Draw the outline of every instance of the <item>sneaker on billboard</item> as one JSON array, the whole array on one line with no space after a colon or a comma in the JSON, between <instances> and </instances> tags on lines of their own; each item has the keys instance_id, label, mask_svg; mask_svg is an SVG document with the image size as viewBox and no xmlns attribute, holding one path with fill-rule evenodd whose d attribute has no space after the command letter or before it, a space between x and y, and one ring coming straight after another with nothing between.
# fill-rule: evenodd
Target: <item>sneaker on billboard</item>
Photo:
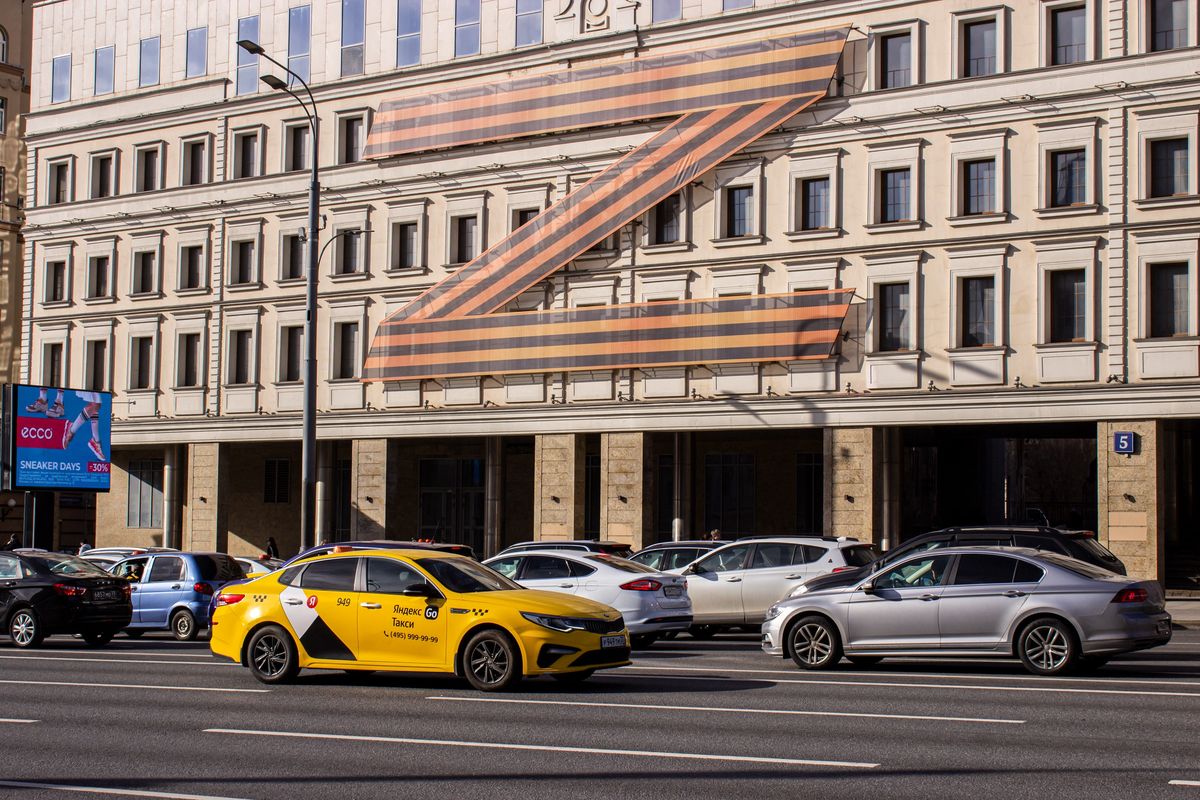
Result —
<instances>
[{"instance_id":1,"label":"sneaker on billboard","mask_svg":"<svg viewBox=\"0 0 1200 800\"><path fill-rule=\"evenodd\" d=\"M62 441L62 449L67 449L73 439L74 433L71 426L67 426L64 430Z\"/></svg>"},{"instance_id":2,"label":"sneaker on billboard","mask_svg":"<svg viewBox=\"0 0 1200 800\"><path fill-rule=\"evenodd\" d=\"M100 442L94 439L90 439L88 443L88 447L98 460L103 461L107 461L101 448Z\"/></svg>"},{"instance_id":3,"label":"sneaker on billboard","mask_svg":"<svg viewBox=\"0 0 1200 800\"><path fill-rule=\"evenodd\" d=\"M47 417L56 419L65 416L65 409L62 402L55 402L52 406L45 411Z\"/></svg>"},{"instance_id":4,"label":"sneaker on billboard","mask_svg":"<svg viewBox=\"0 0 1200 800\"><path fill-rule=\"evenodd\" d=\"M32 403L26 406L25 410L30 413L43 413L47 412L47 404L46 400L39 398Z\"/></svg>"}]
</instances>

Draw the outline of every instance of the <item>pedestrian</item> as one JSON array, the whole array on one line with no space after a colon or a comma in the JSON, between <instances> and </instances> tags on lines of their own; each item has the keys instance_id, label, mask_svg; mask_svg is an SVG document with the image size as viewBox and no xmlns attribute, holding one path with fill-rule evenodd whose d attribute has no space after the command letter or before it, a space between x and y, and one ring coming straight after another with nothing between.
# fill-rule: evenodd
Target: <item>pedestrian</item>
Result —
<instances>
[{"instance_id":1,"label":"pedestrian","mask_svg":"<svg viewBox=\"0 0 1200 800\"><path fill-rule=\"evenodd\" d=\"M277 545L273 537L268 536L266 550L266 554L268 558L275 559L279 559L279 553Z\"/></svg>"},{"instance_id":2,"label":"pedestrian","mask_svg":"<svg viewBox=\"0 0 1200 800\"><path fill-rule=\"evenodd\" d=\"M20 547L20 542L16 534L14 533L9 536L1 550L14 550Z\"/></svg>"},{"instance_id":3,"label":"pedestrian","mask_svg":"<svg viewBox=\"0 0 1200 800\"><path fill-rule=\"evenodd\" d=\"M77 555L82 555L92 549L90 544L85 541L81 543L78 550Z\"/></svg>"},{"instance_id":4,"label":"pedestrian","mask_svg":"<svg viewBox=\"0 0 1200 800\"><path fill-rule=\"evenodd\" d=\"M709 539L712 541L721 541L721 535L719 529L713 528L709 533Z\"/></svg>"}]
</instances>

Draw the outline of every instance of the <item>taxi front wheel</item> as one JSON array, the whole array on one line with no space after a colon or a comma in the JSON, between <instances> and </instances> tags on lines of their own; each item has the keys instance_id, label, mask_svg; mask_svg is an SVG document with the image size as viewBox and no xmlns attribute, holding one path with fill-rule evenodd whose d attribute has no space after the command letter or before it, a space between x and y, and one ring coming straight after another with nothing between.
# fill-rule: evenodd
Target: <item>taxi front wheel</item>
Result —
<instances>
[{"instance_id":1,"label":"taxi front wheel","mask_svg":"<svg viewBox=\"0 0 1200 800\"><path fill-rule=\"evenodd\" d=\"M512 688L522 677L520 654L514 642L505 634L497 630L489 629L480 632L471 637L463 651L463 673L473 687L482 691L502 691Z\"/></svg>"},{"instance_id":2,"label":"taxi front wheel","mask_svg":"<svg viewBox=\"0 0 1200 800\"><path fill-rule=\"evenodd\" d=\"M272 625L258 630L251 638L247 647L247 662L252 673L259 681L271 684L284 683L293 679L299 673L297 652L291 637L280 627Z\"/></svg>"}]
</instances>

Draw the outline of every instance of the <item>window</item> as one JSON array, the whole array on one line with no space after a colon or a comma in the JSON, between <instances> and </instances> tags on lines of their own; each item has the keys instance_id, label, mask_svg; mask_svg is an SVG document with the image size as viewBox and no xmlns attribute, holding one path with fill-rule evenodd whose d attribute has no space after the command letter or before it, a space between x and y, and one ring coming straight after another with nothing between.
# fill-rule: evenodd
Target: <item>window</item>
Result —
<instances>
[{"instance_id":1,"label":"window","mask_svg":"<svg viewBox=\"0 0 1200 800\"><path fill-rule=\"evenodd\" d=\"M1162 263L1149 265L1148 274L1150 292L1149 303L1149 334L1151 338L1162 338L1188 335L1189 328L1188 263Z\"/></svg>"},{"instance_id":2,"label":"window","mask_svg":"<svg viewBox=\"0 0 1200 800\"><path fill-rule=\"evenodd\" d=\"M161 516L162 512L163 459L131 459L128 466L127 527L138 528L158 528L162 526Z\"/></svg>"},{"instance_id":3,"label":"window","mask_svg":"<svg viewBox=\"0 0 1200 800\"><path fill-rule=\"evenodd\" d=\"M130 345L129 390L150 389L153 385L153 375L154 371L153 356L153 337L147 336L141 336L130 339Z\"/></svg>"},{"instance_id":4,"label":"window","mask_svg":"<svg viewBox=\"0 0 1200 800\"><path fill-rule=\"evenodd\" d=\"M246 385L251 383L253 379L253 350L254 342L253 331L249 329L231 330L229 339L230 347L228 366L228 384L233 385Z\"/></svg>"},{"instance_id":5,"label":"window","mask_svg":"<svg viewBox=\"0 0 1200 800\"><path fill-rule=\"evenodd\" d=\"M973 77L991 75L998 72L998 60L997 23L994 18L986 20L967 22L962 25L962 76Z\"/></svg>"},{"instance_id":6,"label":"window","mask_svg":"<svg viewBox=\"0 0 1200 800\"><path fill-rule=\"evenodd\" d=\"M70 98L71 84L71 55L55 57L52 61L51 96L51 103L67 102Z\"/></svg>"},{"instance_id":7,"label":"window","mask_svg":"<svg viewBox=\"0 0 1200 800\"><path fill-rule=\"evenodd\" d=\"M996 209L995 204L996 194L995 171L996 163L994 159L982 159L962 162L962 181L963 215L976 215L994 213Z\"/></svg>"},{"instance_id":8,"label":"window","mask_svg":"<svg viewBox=\"0 0 1200 800\"><path fill-rule=\"evenodd\" d=\"M159 36L145 38L140 41L139 70L139 87L156 86L159 82Z\"/></svg>"},{"instance_id":9,"label":"window","mask_svg":"<svg viewBox=\"0 0 1200 800\"><path fill-rule=\"evenodd\" d=\"M234 134L234 178L245 178L254 177L260 174L259 134L255 131L245 131Z\"/></svg>"},{"instance_id":10,"label":"window","mask_svg":"<svg viewBox=\"0 0 1200 800\"><path fill-rule=\"evenodd\" d=\"M705 530L718 529L724 537L755 532L755 504L756 486L754 457L750 454L707 454L705 460Z\"/></svg>"},{"instance_id":11,"label":"window","mask_svg":"<svg viewBox=\"0 0 1200 800\"><path fill-rule=\"evenodd\" d=\"M879 223L885 223L907 221L912 219L910 186L911 170L906 168L882 170L879 173L879 194L880 198Z\"/></svg>"},{"instance_id":12,"label":"window","mask_svg":"<svg viewBox=\"0 0 1200 800\"><path fill-rule=\"evenodd\" d=\"M86 292L86 298L93 299L108 298L110 294L110 256L93 256L88 259L88 272Z\"/></svg>"},{"instance_id":13,"label":"window","mask_svg":"<svg viewBox=\"0 0 1200 800\"><path fill-rule=\"evenodd\" d=\"M182 558L175 556L155 556L152 562L151 569L146 582L159 582L180 581L185 577L185 566Z\"/></svg>"},{"instance_id":14,"label":"window","mask_svg":"<svg viewBox=\"0 0 1200 800\"><path fill-rule=\"evenodd\" d=\"M208 157L207 140L200 139L185 142L183 148L182 185L198 185L208 182Z\"/></svg>"},{"instance_id":15,"label":"window","mask_svg":"<svg viewBox=\"0 0 1200 800\"><path fill-rule=\"evenodd\" d=\"M113 46L96 49L94 55L94 95L99 96L114 92L115 50Z\"/></svg>"},{"instance_id":16,"label":"window","mask_svg":"<svg viewBox=\"0 0 1200 800\"><path fill-rule=\"evenodd\" d=\"M410 567L394 560L381 558L369 558L365 560L367 565L366 578L366 588L367 592L390 594L402 594L407 587L417 585L423 585L427 582L423 576Z\"/></svg>"},{"instance_id":17,"label":"window","mask_svg":"<svg viewBox=\"0 0 1200 800\"><path fill-rule=\"evenodd\" d=\"M682 213L683 207L681 194L676 193L659 202L652 210L651 215L652 244L667 244L680 242L682 238Z\"/></svg>"},{"instance_id":18,"label":"window","mask_svg":"<svg viewBox=\"0 0 1200 800\"><path fill-rule=\"evenodd\" d=\"M418 223L414 221L398 222L392 224L392 248L391 269L396 270L417 268L420 263L420 255L418 235Z\"/></svg>"},{"instance_id":19,"label":"window","mask_svg":"<svg viewBox=\"0 0 1200 800\"><path fill-rule=\"evenodd\" d=\"M363 135L365 127L363 115L342 117L339 121L339 140L338 163L343 164L355 163L361 161L363 156Z\"/></svg>"},{"instance_id":20,"label":"window","mask_svg":"<svg viewBox=\"0 0 1200 800\"><path fill-rule=\"evenodd\" d=\"M298 382L302 379L301 366L304 354L303 339L303 326L297 325L291 325L280 328L280 357L279 382Z\"/></svg>"},{"instance_id":21,"label":"window","mask_svg":"<svg viewBox=\"0 0 1200 800\"><path fill-rule=\"evenodd\" d=\"M268 458L264 462L264 503L271 504L286 504L290 502L290 459Z\"/></svg>"},{"instance_id":22,"label":"window","mask_svg":"<svg viewBox=\"0 0 1200 800\"><path fill-rule=\"evenodd\" d=\"M877 285L877 291L879 306L879 351L898 351L913 349L910 334L910 315L911 311L910 286L908 282Z\"/></svg>"},{"instance_id":23,"label":"window","mask_svg":"<svg viewBox=\"0 0 1200 800\"><path fill-rule=\"evenodd\" d=\"M133 269L131 293L135 295L152 293L156 291L157 287L156 275L157 271L157 260L155 251L144 251L133 254Z\"/></svg>"},{"instance_id":24,"label":"window","mask_svg":"<svg viewBox=\"0 0 1200 800\"><path fill-rule=\"evenodd\" d=\"M301 234L285 234L282 239L282 261L281 280L292 280L304 278L305 273L305 254L306 250L304 241Z\"/></svg>"},{"instance_id":25,"label":"window","mask_svg":"<svg viewBox=\"0 0 1200 800\"><path fill-rule=\"evenodd\" d=\"M47 261L45 268L46 280L44 303L61 303L67 301L67 266L64 260Z\"/></svg>"},{"instance_id":26,"label":"window","mask_svg":"<svg viewBox=\"0 0 1200 800\"><path fill-rule=\"evenodd\" d=\"M194 290L203 288L205 284L205 262L203 245L186 245L180 248L180 268L178 290Z\"/></svg>"},{"instance_id":27,"label":"window","mask_svg":"<svg viewBox=\"0 0 1200 800\"><path fill-rule=\"evenodd\" d=\"M314 563L308 566L301 577L300 585L303 589L353 592L359 558L344 557Z\"/></svg>"},{"instance_id":28,"label":"window","mask_svg":"<svg viewBox=\"0 0 1200 800\"><path fill-rule=\"evenodd\" d=\"M452 235L451 250L453 264L466 264L477 256L476 240L478 225L478 216L471 215L454 217L451 221Z\"/></svg>"},{"instance_id":29,"label":"window","mask_svg":"<svg viewBox=\"0 0 1200 800\"><path fill-rule=\"evenodd\" d=\"M363 272L363 267L361 255L362 241L361 232L344 230L336 233L337 239L335 246L334 274L341 275L359 274Z\"/></svg>"},{"instance_id":30,"label":"window","mask_svg":"<svg viewBox=\"0 0 1200 800\"><path fill-rule=\"evenodd\" d=\"M259 74L258 57L235 45L233 49L237 52L236 83L236 94L240 95L258 92ZM259 37L259 19L257 15L238 19L237 39L257 42Z\"/></svg>"},{"instance_id":31,"label":"window","mask_svg":"<svg viewBox=\"0 0 1200 800\"><path fill-rule=\"evenodd\" d=\"M7 119L7 98L0 97L0 134L6 133Z\"/></svg>"},{"instance_id":32,"label":"window","mask_svg":"<svg viewBox=\"0 0 1200 800\"><path fill-rule=\"evenodd\" d=\"M725 238L748 236L752 234L753 217L753 186L738 186L724 188L724 229L723 234Z\"/></svg>"},{"instance_id":33,"label":"window","mask_svg":"<svg viewBox=\"0 0 1200 800\"><path fill-rule=\"evenodd\" d=\"M311 19L311 6L305 5L290 8L288 14L288 69L294 73L305 83L310 82ZM287 83L292 86L296 80L289 74Z\"/></svg>"},{"instance_id":34,"label":"window","mask_svg":"<svg viewBox=\"0 0 1200 800\"><path fill-rule=\"evenodd\" d=\"M652 23L676 20L681 19L682 4L681 0L652 0Z\"/></svg>"},{"instance_id":35,"label":"window","mask_svg":"<svg viewBox=\"0 0 1200 800\"><path fill-rule=\"evenodd\" d=\"M365 18L364 13L364 0L342 0L341 19L341 75L346 76L363 74L364 69Z\"/></svg>"},{"instance_id":36,"label":"window","mask_svg":"<svg viewBox=\"0 0 1200 800\"><path fill-rule=\"evenodd\" d=\"M830 206L830 188L831 182L829 177L801 178L799 188L799 205L800 217L798 229L803 230L819 230L831 227Z\"/></svg>"},{"instance_id":37,"label":"window","mask_svg":"<svg viewBox=\"0 0 1200 800\"><path fill-rule=\"evenodd\" d=\"M237 285L247 285L255 282L257 274L255 259L256 259L256 242L252 240L243 240L231 243L231 253L232 259L230 279L231 283Z\"/></svg>"},{"instance_id":38,"label":"window","mask_svg":"<svg viewBox=\"0 0 1200 800\"><path fill-rule=\"evenodd\" d=\"M285 153L284 162L288 171L296 171L309 169L309 156L311 133L309 126L305 123L286 126L285 131Z\"/></svg>"},{"instance_id":39,"label":"window","mask_svg":"<svg viewBox=\"0 0 1200 800\"><path fill-rule=\"evenodd\" d=\"M880 53L879 88L884 89L909 87L913 83L912 68L912 35L908 32L881 36L879 42Z\"/></svg>"},{"instance_id":40,"label":"window","mask_svg":"<svg viewBox=\"0 0 1200 800\"><path fill-rule=\"evenodd\" d=\"M91 185L90 198L95 199L111 197L115 194L115 157L113 153L106 153L93 156L91 162Z\"/></svg>"},{"instance_id":41,"label":"window","mask_svg":"<svg viewBox=\"0 0 1200 800\"><path fill-rule=\"evenodd\" d=\"M153 191L160 188L160 149L157 145L152 147L142 148L136 151L135 160L136 177L135 190L139 192Z\"/></svg>"},{"instance_id":42,"label":"window","mask_svg":"<svg viewBox=\"0 0 1200 800\"><path fill-rule=\"evenodd\" d=\"M186 58L185 77L190 78L204 76L207 72L207 39L208 33L207 26L188 30L186 37Z\"/></svg>"},{"instance_id":43,"label":"window","mask_svg":"<svg viewBox=\"0 0 1200 800\"><path fill-rule=\"evenodd\" d=\"M722 0L723 11L729 11L753 7L753 0Z\"/></svg>"},{"instance_id":44,"label":"window","mask_svg":"<svg viewBox=\"0 0 1200 800\"><path fill-rule=\"evenodd\" d=\"M1049 292L1050 308L1049 341L1053 343L1076 342L1086 341L1087 299L1086 270L1082 269L1062 269L1049 272Z\"/></svg>"},{"instance_id":45,"label":"window","mask_svg":"<svg viewBox=\"0 0 1200 800\"><path fill-rule=\"evenodd\" d=\"M550 580L570 578L571 574L570 563L564 559L554 557L533 555L525 558L522 573L522 580Z\"/></svg>"},{"instance_id":46,"label":"window","mask_svg":"<svg viewBox=\"0 0 1200 800\"><path fill-rule=\"evenodd\" d=\"M748 554L750 549L750 545L736 545L723 548L702 560L699 565L705 572L721 572L745 569Z\"/></svg>"},{"instance_id":47,"label":"window","mask_svg":"<svg viewBox=\"0 0 1200 800\"><path fill-rule=\"evenodd\" d=\"M0 64L4 64L8 63L9 40L7 32L0 26Z\"/></svg>"},{"instance_id":48,"label":"window","mask_svg":"<svg viewBox=\"0 0 1200 800\"><path fill-rule=\"evenodd\" d=\"M995 308L995 281L992 276L964 278L961 282L961 347L979 347L990 346L996 343Z\"/></svg>"},{"instance_id":49,"label":"window","mask_svg":"<svg viewBox=\"0 0 1200 800\"><path fill-rule=\"evenodd\" d=\"M49 164L49 170L48 205L70 202L71 198L71 165L69 161L62 161Z\"/></svg>"},{"instance_id":50,"label":"window","mask_svg":"<svg viewBox=\"0 0 1200 800\"><path fill-rule=\"evenodd\" d=\"M63 351L64 345L59 342L44 344L43 353L42 381L45 386L64 386Z\"/></svg>"},{"instance_id":51,"label":"window","mask_svg":"<svg viewBox=\"0 0 1200 800\"><path fill-rule=\"evenodd\" d=\"M106 391L108 386L108 349L106 340L99 339L87 341L85 347L85 388L92 391Z\"/></svg>"},{"instance_id":52,"label":"window","mask_svg":"<svg viewBox=\"0 0 1200 800\"><path fill-rule=\"evenodd\" d=\"M1087 21L1085 5L1060 8L1049 9L1050 21L1050 64L1055 65L1065 65L1084 61L1087 57Z\"/></svg>"},{"instance_id":53,"label":"window","mask_svg":"<svg viewBox=\"0 0 1200 800\"><path fill-rule=\"evenodd\" d=\"M1150 50L1161 51L1186 47L1188 42L1188 0L1150 0L1151 31Z\"/></svg>"},{"instance_id":54,"label":"window","mask_svg":"<svg viewBox=\"0 0 1200 800\"><path fill-rule=\"evenodd\" d=\"M1086 159L1086 149L1072 149L1053 152L1049 154L1049 168L1051 175L1051 188L1050 207L1066 207L1087 204Z\"/></svg>"},{"instance_id":55,"label":"window","mask_svg":"<svg viewBox=\"0 0 1200 800\"><path fill-rule=\"evenodd\" d=\"M421 15L420 0L397 0L397 23L396 66L401 67L414 65L420 63L420 31Z\"/></svg>"},{"instance_id":56,"label":"window","mask_svg":"<svg viewBox=\"0 0 1200 800\"><path fill-rule=\"evenodd\" d=\"M178 338L177 367L177 386L183 388L201 386L201 333L183 333Z\"/></svg>"},{"instance_id":57,"label":"window","mask_svg":"<svg viewBox=\"0 0 1200 800\"><path fill-rule=\"evenodd\" d=\"M516 47L538 44L541 43L543 38L542 22L543 6L543 0L516 0Z\"/></svg>"},{"instance_id":58,"label":"window","mask_svg":"<svg viewBox=\"0 0 1200 800\"><path fill-rule=\"evenodd\" d=\"M1151 173L1150 180L1150 197L1168 197L1188 194L1189 187L1188 138L1155 139L1149 143Z\"/></svg>"},{"instance_id":59,"label":"window","mask_svg":"<svg viewBox=\"0 0 1200 800\"><path fill-rule=\"evenodd\" d=\"M799 453L797 457L797 533L820 535L824 529L824 456L819 453Z\"/></svg>"},{"instance_id":60,"label":"window","mask_svg":"<svg viewBox=\"0 0 1200 800\"><path fill-rule=\"evenodd\" d=\"M350 379L358 377L360 364L359 353L359 322L342 322L335 325L335 362L332 378L337 379Z\"/></svg>"},{"instance_id":61,"label":"window","mask_svg":"<svg viewBox=\"0 0 1200 800\"><path fill-rule=\"evenodd\" d=\"M480 52L480 6L481 0L455 0L455 28L454 53L455 57L475 55Z\"/></svg>"},{"instance_id":62,"label":"window","mask_svg":"<svg viewBox=\"0 0 1200 800\"><path fill-rule=\"evenodd\" d=\"M536 218L540 213L540 209L536 208L526 208L513 211L512 224L512 230L516 231Z\"/></svg>"},{"instance_id":63,"label":"window","mask_svg":"<svg viewBox=\"0 0 1200 800\"><path fill-rule=\"evenodd\" d=\"M967 554L960 556L953 585L1009 584L1014 582L1018 568L1026 563L1010 557L996 555Z\"/></svg>"},{"instance_id":64,"label":"window","mask_svg":"<svg viewBox=\"0 0 1200 800\"><path fill-rule=\"evenodd\" d=\"M882 573L874 582L876 589L903 589L919 587L941 586L945 581L950 558L945 555L909 561L897 567Z\"/></svg>"}]
</instances>

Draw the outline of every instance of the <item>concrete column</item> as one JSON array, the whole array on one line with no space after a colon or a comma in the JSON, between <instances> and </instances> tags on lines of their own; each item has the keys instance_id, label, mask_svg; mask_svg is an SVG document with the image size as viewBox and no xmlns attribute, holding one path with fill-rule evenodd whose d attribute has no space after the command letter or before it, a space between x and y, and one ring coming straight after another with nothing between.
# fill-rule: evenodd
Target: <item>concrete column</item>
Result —
<instances>
[{"instance_id":1,"label":"concrete column","mask_svg":"<svg viewBox=\"0 0 1200 800\"><path fill-rule=\"evenodd\" d=\"M643 512L645 497L645 476L647 437L642 432L601 434L601 486L600 529L602 538L629 543L635 550L642 548L644 535Z\"/></svg>"},{"instance_id":2,"label":"concrete column","mask_svg":"<svg viewBox=\"0 0 1200 800\"><path fill-rule=\"evenodd\" d=\"M1159 478L1165 474L1163 423L1153 420L1097 423L1097 470L1098 534L1100 541L1124 562L1131 576L1162 581L1165 577L1163 524L1165 480ZM1113 453L1113 434L1119 431L1135 433L1137 448L1132 456Z\"/></svg>"},{"instance_id":3,"label":"concrete column","mask_svg":"<svg viewBox=\"0 0 1200 800\"><path fill-rule=\"evenodd\" d=\"M535 436L534 538L538 540L547 539L568 539L580 537L584 528L584 460L585 454L583 436L574 434L547 434Z\"/></svg>"},{"instance_id":4,"label":"concrete column","mask_svg":"<svg viewBox=\"0 0 1200 800\"><path fill-rule=\"evenodd\" d=\"M164 465L162 498L163 506L162 516L163 534L163 545L167 547L179 547L179 537L178 512L179 508L178 481L179 445L169 444L164 449Z\"/></svg>"},{"instance_id":5,"label":"concrete column","mask_svg":"<svg viewBox=\"0 0 1200 800\"><path fill-rule=\"evenodd\" d=\"M378 539L387 538L387 511L388 439L354 439L352 443L352 488L353 508L351 514L351 539Z\"/></svg>"},{"instance_id":6,"label":"concrete column","mask_svg":"<svg viewBox=\"0 0 1200 800\"><path fill-rule=\"evenodd\" d=\"M222 506L224 459L225 447L217 443L200 443L188 445L187 462L188 477L187 488L187 512L184 518L184 529L181 543L184 549L197 550L224 550L226 542L225 515Z\"/></svg>"},{"instance_id":7,"label":"concrete column","mask_svg":"<svg viewBox=\"0 0 1200 800\"><path fill-rule=\"evenodd\" d=\"M484 551L481 555L490 555L499 552L501 519L503 511L503 489L502 485L503 463L503 440L498 436L490 436L485 440L485 508L484 531Z\"/></svg>"},{"instance_id":8,"label":"concrete column","mask_svg":"<svg viewBox=\"0 0 1200 800\"><path fill-rule=\"evenodd\" d=\"M827 428L824 432L824 460L827 468L825 481L827 494L825 503L826 529L830 536L851 536L866 541L876 541L875 510L875 488L876 436L873 428Z\"/></svg>"},{"instance_id":9,"label":"concrete column","mask_svg":"<svg viewBox=\"0 0 1200 800\"><path fill-rule=\"evenodd\" d=\"M316 543L323 543L329 541L332 537L332 496L333 460L333 443L328 441L319 441L317 447L317 467L315 501Z\"/></svg>"}]
</instances>

